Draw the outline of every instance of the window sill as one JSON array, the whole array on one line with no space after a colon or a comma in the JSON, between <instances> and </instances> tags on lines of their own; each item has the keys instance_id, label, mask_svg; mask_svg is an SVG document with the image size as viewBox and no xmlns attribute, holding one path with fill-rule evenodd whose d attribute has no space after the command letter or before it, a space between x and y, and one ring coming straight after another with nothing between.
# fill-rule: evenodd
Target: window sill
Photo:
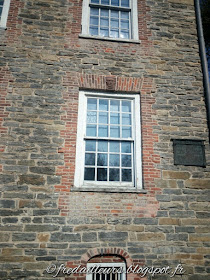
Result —
<instances>
[{"instance_id":1,"label":"window sill","mask_svg":"<svg viewBox=\"0 0 210 280\"><path fill-rule=\"evenodd\" d=\"M105 187L87 187L83 186L85 187L73 187L71 188L71 192L96 192L113 193L141 193L146 194L147 192L147 191L143 189L127 188L120 188L115 187L111 188Z\"/></svg>"},{"instance_id":2,"label":"window sill","mask_svg":"<svg viewBox=\"0 0 210 280\"><path fill-rule=\"evenodd\" d=\"M117 42L128 43L139 44L142 42L139 40L130 39L114 38L105 37L93 36L80 34L79 37L79 38L90 39L98 40L107 41Z\"/></svg>"}]
</instances>

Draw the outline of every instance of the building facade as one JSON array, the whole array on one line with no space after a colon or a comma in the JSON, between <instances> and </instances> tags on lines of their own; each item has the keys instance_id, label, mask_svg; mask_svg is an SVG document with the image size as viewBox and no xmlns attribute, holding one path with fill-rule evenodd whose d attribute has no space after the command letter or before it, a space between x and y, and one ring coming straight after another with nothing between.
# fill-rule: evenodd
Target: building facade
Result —
<instances>
[{"instance_id":1,"label":"building facade","mask_svg":"<svg viewBox=\"0 0 210 280\"><path fill-rule=\"evenodd\" d=\"M208 279L210 272L210 217L209 213L210 185L210 155L206 111L194 5L194 0L31 0L0 0L0 87L1 95L0 118L0 171L1 196L0 201L1 227L0 250L0 279L66 279L86 280L112 279L180 279L193 280ZM101 274L99 268L109 271Z\"/></svg>"}]
</instances>

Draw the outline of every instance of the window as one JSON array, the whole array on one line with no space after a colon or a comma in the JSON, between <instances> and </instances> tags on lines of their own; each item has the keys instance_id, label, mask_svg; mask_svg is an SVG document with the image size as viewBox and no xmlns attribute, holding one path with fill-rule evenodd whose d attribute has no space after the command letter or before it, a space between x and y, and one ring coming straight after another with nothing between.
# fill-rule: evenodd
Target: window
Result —
<instances>
[{"instance_id":1,"label":"window","mask_svg":"<svg viewBox=\"0 0 210 280\"><path fill-rule=\"evenodd\" d=\"M88 263L87 266L87 270L91 272L89 273L87 273L86 280L126 280L126 274L125 276L126 268L125 263ZM93 273L91 273L92 270Z\"/></svg>"},{"instance_id":2,"label":"window","mask_svg":"<svg viewBox=\"0 0 210 280\"><path fill-rule=\"evenodd\" d=\"M104 38L127 39L131 39L138 40L137 10L137 0L83 0L83 9L82 32L83 35L95 36Z\"/></svg>"},{"instance_id":3,"label":"window","mask_svg":"<svg viewBox=\"0 0 210 280\"><path fill-rule=\"evenodd\" d=\"M76 169L75 176L75 187L88 186L92 186L114 188L114 187L141 188L141 168L140 123L140 103L139 94L105 94L99 93L95 94L87 92L80 92L77 139Z\"/></svg>"},{"instance_id":4,"label":"window","mask_svg":"<svg viewBox=\"0 0 210 280\"><path fill-rule=\"evenodd\" d=\"M0 27L6 28L6 24L9 10L10 2L10 0L0 0Z\"/></svg>"}]
</instances>

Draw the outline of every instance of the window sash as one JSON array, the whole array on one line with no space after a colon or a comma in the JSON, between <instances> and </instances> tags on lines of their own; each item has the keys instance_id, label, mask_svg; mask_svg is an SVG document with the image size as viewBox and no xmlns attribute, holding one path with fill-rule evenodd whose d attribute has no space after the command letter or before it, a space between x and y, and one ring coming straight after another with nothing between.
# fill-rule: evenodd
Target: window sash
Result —
<instances>
[{"instance_id":1,"label":"window sash","mask_svg":"<svg viewBox=\"0 0 210 280\"><path fill-rule=\"evenodd\" d=\"M4 0L3 5L3 7L1 4L2 10L0 14L0 27L5 28L6 28L6 24L9 11L10 1L11 0Z\"/></svg>"}]
</instances>

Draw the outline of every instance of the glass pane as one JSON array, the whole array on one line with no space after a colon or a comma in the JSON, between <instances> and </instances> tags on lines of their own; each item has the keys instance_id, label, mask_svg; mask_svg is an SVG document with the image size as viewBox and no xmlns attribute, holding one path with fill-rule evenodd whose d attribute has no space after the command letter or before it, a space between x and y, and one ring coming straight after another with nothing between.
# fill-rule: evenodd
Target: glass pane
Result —
<instances>
[{"instance_id":1,"label":"glass pane","mask_svg":"<svg viewBox=\"0 0 210 280\"><path fill-rule=\"evenodd\" d=\"M97 99L93 98L95 99L91 98L88 98L87 103L87 109L90 110L97 110Z\"/></svg>"},{"instance_id":2,"label":"glass pane","mask_svg":"<svg viewBox=\"0 0 210 280\"><path fill-rule=\"evenodd\" d=\"M131 169L122 169L122 181L128 182L132 182L132 173Z\"/></svg>"},{"instance_id":3,"label":"glass pane","mask_svg":"<svg viewBox=\"0 0 210 280\"><path fill-rule=\"evenodd\" d=\"M88 113L87 111L87 123L97 123L97 114L98 113L89 111Z\"/></svg>"},{"instance_id":4,"label":"glass pane","mask_svg":"<svg viewBox=\"0 0 210 280\"><path fill-rule=\"evenodd\" d=\"M100 35L106 37L110 36L109 35L109 33L108 29L105 29L101 28L100 31Z\"/></svg>"},{"instance_id":5,"label":"glass pane","mask_svg":"<svg viewBox=\"0 0 210 280\"><path fill-rule=\"evenodd\" d=\"M121 6L124 7L129 7L129 0L121 0Z\"/></svg>"},{"instance_id":6,"label":"glass pane","mask_svg":"<svg viewBox=\"0 0 210 280\"><path fill-rule=\"evenodd\" d=\"M95 168L85 168L84 180L89 180L94 181L95 179Z\"/></svg>"},{"instance_id":7,"label":"glass pane","mask_svg":"<svg viewBox=\"0 0 210 280\"><path fill-rule=\"evenodd\" d=\"M129 142L122 142L121 145L121 152L124 153L131 153L131 143Z\"/></svg>"},{"instance_id":8,"label":"glass pane","mask_svg":"<svg viewBox=\"0 0 210 280\"><path fill-rule=\"evenodd\" d=\"M93 153L86 153L85 156L85 165L95 165L95 154Z\"/></svg>"},{"instance_id":9,"label":"glass pane","mask_svg":"<svg viewBox=\"0 0 210 280\"><path fill-rule=\"evenodd\" d=\"M101 9L101 17L109 17L109 10L105 9Z\"/></svg>"},{"instance_id":10,"label":"glass pane","mask_svg":"<svg viewBox=\"0 0 210 280\"><path fill-rule=\"evenodd\" d=\"M98 17L90 17L90 25L94 25L98 26Z\"/></svg>"},{"instance_id":11,"label":"glass pane","mask_svg":"<svg viewBox=\"0 0 210 280\"><path fill-rule=\"evenodd\" d=\"M119 138L120 136L120 127L118 126L111 126L110 129L110 137Z\"/></svg>"},{"instance_id":12,"label":"glass pane","mask_svg":"<svg viewBox=\"0 0 210 280\"><path fill-rule=\"evenodd\" d=\"M101 152L107 152L108 150L108 141L99 141L98 144L98 151Z\"/></svg>"},{"instance_id":13,"label":"glass pane","mask_svg":"<svg viewBox=\"0 0 210 280\"><path fill-rule=\"evenodd\" d=\"M110 24L111 28L119 28L119 21L117 20L111 20L111 26Z\"/></svg>"},{"instance_id":14,"label":"glass pane","mask_svg":"<svg viewBox=\"0 0 210 280\"><path fill-rule=\"evenodd\" d=\"M88 151L96 151L96 141L94 140L86 140L86 146L85 150Z\"/></svg>"},{"instance_id":15,"label":"glass pane","mask_svg":"<svg viewBox=\"0 0 210 280\"><path fill-rule=\"evenodd\" d=\"M101 126L103 125L99 126L98 136L101 137L108 137L108 126Z\"/></svg>"},{"instance_id":16,"label":"glass pane","mask_svg":"<svg viewBox=\"0 0 210 280\"><path fill-rule=\"evenodd\" d=\"M0 6L0 18L1 20L1 16L3 7Z\"/></svg>"},{"instance_id":17,"label":"glass pane","mask_svg":"<svg viewBox=\"0 0 210 280\"><path fill-rule=\"evenodd\" d=\"M131 102L129 101L122 101L122 112L131 112Z\"/></svg>"},{"instance_id":18,"label":"glass pane","mask_svg":"<svg viewBox=\"0 0 210 280\"><path fill-rule=\"evenodd\" d=\"M111 10L111 18L119 18L119 11Z\"/></svg>"},{"instance_id":19,"label":"glass pane","mask_svg":"<svg viewBox=\"0 0 210 280\"><path fill-rule=\"evenodd\" d=\"M125 125L131 125L131 114L122 114L122 124Z\"/></svg>"},{"instance_id":20,"label":"glass pane","mask_svg":"<svg viewBox=\"0 0 210 280\"><path fill-rule=\"evenodd\" d=\"M105 154L99 153L97 156L97 166L107 166L107 154Z\"/></svg>"},{"instance_id":21,"label":"glass pane","mask_svg":"<svg viewBox=\"0 0 210 280\"><path fill-rule=\"evenodd\" d=\"M110 152L116 152L116 153L120 151L120 143L117 141L111 141L110 144Z\"/></svg>"},{"instance_id":22,"label":"glass pane","mask_svg":"<svg viewBox=\"0 0 210 280\"><path fill-rule=\"evenodd\" d=\"M99 4L99 0L91 0L91 3Z\"/></svg>"},{"instance_id":23,"label":"glass pane","mask_svg":"<svg viewBox=\"0 0 210 280\"><path fill-rule=\"evenodd\" d=\"M98 35L98 27L90 27L89 30L90 31L90 35Z\"/></svg>"},{"instance_id":24,"label":"glass pane","mask_svg":"<svg viewBox=\"0 0 210 280\"><path fill-rule=\"evenodd\" d=\"M127 21L121 21L121 28L124 29L129 29L129 22Z\"/></svg>"},{"instance_id":25,"label":"glass pane","mask_svg":"<svg viewBox=\"0 0 210 280\"><path fill-rule=\"evenodd\" d=\"M109 5L109 0L101 0L101 4L104 5Z\"/></svg>"},{"instance_id":26,"label":"glass pane","mask_svg":"<svg viewBox=\"0 0 210 280\"><path fill-rule=\"evenodd\" d=\"M115 111L119 112L120 106L120 102L116 100L111 100L110 103L110 111Z\"/></svg>"},{"instance_id":27,"label":"glass pane","mask_svg":"<svg viewBox=\"0 0 210 280\"><path fill-rule=\"evenodd\" d=\"M125 19L129 20L129 12L121 12L121 19Z\"/></svg>"},{"instance_id":28,"label":"glass pane","mask_svg":"<svg viewBox=\"0 0 210 280\"><path fill-rule=\"evenodd\" d=\"M98 168L97 171L97 181L107 181L107 168Z\"/></svg>"},{"instance_id":29,"label":"glass pane","mask_svg":"<svg viewBox=\"0 0 210 280\"><path fill-rule=\"evenodd\" d=\"M104 112L100 112L99 115L99 123L108 124L108 113Z\"/></svg>"},{"instance_id":30,"label":"glass pane","mask_svg":"<svg viewBox=\"0 0 210 280\"><path fill-rule=\"evenodd\" d=\"M110 33L110 37L115 38L119 38L119 31L111 30Z\"/></svg>"},{"instance_id":31,"label":"glass pane","mask_svg":"<svg viewBox=\"0 0 210 280\"><path fill-rule=\"evenodd\" d=\"M119 6L119 0L111 0L111 5L114 6Z\"/></svg>"},{"instance_id":32,"label":"glass pane","mask_svg":"<svg viewBox=\"0 0 210 280\"><path fill-rule=\"evenodd\" d=\"M3 6L4 0L0 0L0 5Z\"/></svg>"},{"instance_id":33,"label":"glass pane","mask_svg":"<svg viewBox=\"0 0 210 280\"><path fill-rule=\"evenodd\" d=\"M122 162L122 166L125 167L131 167L131 155L122 155L121 158Z\"/></svg>"},{"instance_id":34,"label":"glass pane","mask_svg":"<svg viewBox=\"0 0 210 280\"><path fill-rule=\"evenodd\" d=\"M119 154L110 154L109 163L110 166L120 166L120 158Z\"/></svg>"},{"instance_id":35,"label":"glass pane","mask_svg":"<svg viewBox=\"0 0 210 280\"><path fill-rule=\"evenodd\" d=\"M108 111L108 100L104 99L99 99L99 110L102 111Z\"/></svg>"},{"instance_id":36,"label":"glass pane","mask_svg":"<svg viewBox=\"0 0 210 280\"><path fill-rule=\"evenodd\" d=\"M90 8L90 15L96 15L94 16L99 15L99 8Z\"/></svg>"},{"instance_id":37,"label":"glass pane","mask_svg":"<svg viewBox=\"0 0 210 280\"><path fill-rule=\"evenodd\" d=\"M87 125L86 132L86 136L96 136L96 125Z\"/></svg>"},{"instance_id":38,"label":"glass pane","mask_svg":"<svg viewBox=\"0 0 210 280\"><path fill-rule=\"evenodd\" d=\"M120 115L117 113L111 113L110 116L110 123L113 124L120 124Z\"/></svg>"},{"instance_id":39,"label":"glass pane","mask_svg":"<svg viewBox=\"0 0 210 280\"><path fill-rule=\"evenodd\" d=\"M106 19L102 18L100 20L100 26L104 27L108 27L109 25L109 20L105 18Z\"/></svg>"},{"instance_id":40,"label":"glass pane","mask_svg":"<svg viewBox=\"0 0 210 280\"><path fill-rule=\"evenodd\" d=\"M132 137L131 128L132 127L122 127L122 138L131 138Z\"/></svg>"},{"instance_id":41,"label":"glass pane","mask_svg":"<svg viewBox=\"0 0 210 280\"><path fill-rule=\"evenodd\" d=\"M109 171L109 181L119 181L119 169L113 168L112 167Z\"/></svg>"},{"instance_id":42,"label":"glass pane","mask_svg":"<svg viewBox=\"0 0 210 280\"><path fill-rule=\"evenodd\" d=\"M127 32L121 31L120 34L120 38L129 39L129 32Z\"/></svg>"}]
</instances>

